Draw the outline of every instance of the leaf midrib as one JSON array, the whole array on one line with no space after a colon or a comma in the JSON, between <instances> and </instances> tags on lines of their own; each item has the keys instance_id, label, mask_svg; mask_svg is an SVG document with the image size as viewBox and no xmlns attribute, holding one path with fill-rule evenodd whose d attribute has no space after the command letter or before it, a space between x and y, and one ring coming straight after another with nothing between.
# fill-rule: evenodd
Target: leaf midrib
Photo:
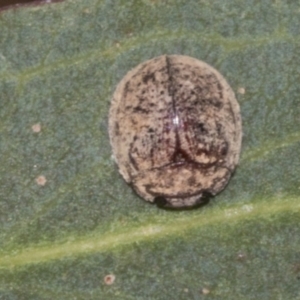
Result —
<instances>
[{"instance_id":1,"label":"leaf midrib","mask_svg":"<svg viewBox=\"0 0 300 300\"><path fill-rule=\"evenodd\" d=\"M183 216L168 218L161 222L161 220L151 220L137 227L134 223L127 223L126 228L122 225L114 226L114 230L100 234L94 231L93 235L76 237L70 242L63 242L49 243L41 245L36 245L26 248L16 254L0 255L0 268L4 269L21 267L28 264L45 263L52 260L61 259L68 256L76 256L98 252L105 252L140 242L147 242L165 238L169 239L182 234L187 231L195 230L200 231L205 230L213 224L228 223L228 221L235 224L256 218L267 218L272 215L285 212L295 212L300 210L300 197L290 197L278 201L277 197L269 201L255 201L254 204L245 204L241 206L238 204L218 210L207 210L206 213L199 216L199 212L192 215L187 213Z\"/></svg>"}]
</instances>

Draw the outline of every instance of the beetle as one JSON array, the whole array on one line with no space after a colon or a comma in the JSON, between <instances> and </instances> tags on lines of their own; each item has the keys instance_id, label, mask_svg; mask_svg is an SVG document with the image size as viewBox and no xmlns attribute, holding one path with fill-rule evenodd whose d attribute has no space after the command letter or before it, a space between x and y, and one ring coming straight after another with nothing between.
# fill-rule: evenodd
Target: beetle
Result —
<instances>
[{"instance_id":1,"label":"beetle","mask_svg":"<svg viewBox=\"0 0 300 300\"><path fill-rule=\"evenodd\" d=\"M178 55L163 55L142 63L127 73L117 86L112 98L109 116L109 133L113 154L121 174L127 183L131 184L137 194L148 201L157 203L161 206L175 208L196 206L204 202L207 195L215 195L225 188L238 163L241 148L242 132L240 109L233 91L222 75L207 63L188 56Z\"/></svg>"}]
</instances>

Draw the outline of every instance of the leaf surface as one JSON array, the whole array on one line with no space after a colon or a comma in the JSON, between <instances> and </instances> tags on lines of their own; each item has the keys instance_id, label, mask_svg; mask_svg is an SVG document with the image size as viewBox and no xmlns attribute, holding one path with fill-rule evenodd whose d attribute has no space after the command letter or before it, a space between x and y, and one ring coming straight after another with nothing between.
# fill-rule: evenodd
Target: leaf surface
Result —
<instances>
[{"instance_id":1,"label":"leaf surface","mask_svg":"<svg viewBox=\"0 0 300 300\"><path fill-rule=\"evenodd\" d=\"M70 0L61 3L6 10L0 14L0 262L0 299L264 299L300 299L299 285L300 275L300 84L300 28L300 5L294 1L183 1L135 0L123 1ZM243 126L243 144L240 164L226 189L201 209L182 211L162 210L139 199L124 182L112 160L107 130L107 118L111 95L120 79L138 63L162 54L184 54L206 61L222 73L235 91L241 107ZM104 277L114 273L115 281L110 285L105 284Z\"/></svg>"}]
</instances>

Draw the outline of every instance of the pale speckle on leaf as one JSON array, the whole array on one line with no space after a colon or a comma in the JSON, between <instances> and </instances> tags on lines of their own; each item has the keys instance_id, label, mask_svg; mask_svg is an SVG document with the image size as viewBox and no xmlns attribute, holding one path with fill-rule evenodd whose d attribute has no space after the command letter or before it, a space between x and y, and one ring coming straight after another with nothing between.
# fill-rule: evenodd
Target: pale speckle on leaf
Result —
<instances>
[{"instance_id":1,"label":"pale speckle on leaf","mask_svg":"<svg viewBox=\"0 0 300 300\"><path fill-rule=\"evenodd\" d=\"M242 208L243 211L248 212L252 212L253 210L253 205L243 205Z\"/></svg>"},{"instance_id":2,"label":"pale speckle on leaf","mask_svg":"<svg viewBox=\"0 0 300 300\"><path fill-rule=\"evenodd\" d=\"M240 261L244 261L246 259L247 255L246 254L241 252L242 253L238 253L237 260Z\"/></svg>"},{"instance_id":3,"label":"pale speckle on leaf","mask_svg":"<svg viewBox=\"0 0 300 300\"><path fill-rule=\"evenodd\" d=\"M31 127L33 132L38 133L41 131L41 127L40 123L36 123L38 124L35 124Z\"/></svg>"},{"instance_id":4,"label":"pale speckle on leaf","mask_svg":"<svg viewBox=\"0 0 300 300\"><path fill-rule=\"evenodd\" d=\"M243 95L243 93L244 95L246 91L244 87L240 87L239 89L238 87L238 93Z\"/></svg>"},{"instance_id":5,"label":"pale speckle on leaf","mask_svg":"<svg viewBox=\"0 0 300 300\"><path fill-rule=\"evenodd\" d=\"M203 288L202 290L202 294L206 295L210 293L210 290L207 288Z\"/></svg>"},{"instance_id":6,"label":"pale speckle on leaf","mask_svg":"<svg viewBox=\"0 0 300 300\"><path fill-rule=\"evenodd\" d=\"M45 176L41 175L39 176L35 179L35 180L38 185L43 186L46 184L47 180Z\"/></svg>"},{"instance_id":7,"label":"pale speckle on leaf","mask_svg":"<svg viewBox=\"0 0 300 300\"><path fill-rule=\"evenodd\" d=\"M112 285L114 283L115 279L115 275L113 274L108 274L110 275L106 275L104 278L104 283L107 285Z\"/></svg>"}]
</instances>

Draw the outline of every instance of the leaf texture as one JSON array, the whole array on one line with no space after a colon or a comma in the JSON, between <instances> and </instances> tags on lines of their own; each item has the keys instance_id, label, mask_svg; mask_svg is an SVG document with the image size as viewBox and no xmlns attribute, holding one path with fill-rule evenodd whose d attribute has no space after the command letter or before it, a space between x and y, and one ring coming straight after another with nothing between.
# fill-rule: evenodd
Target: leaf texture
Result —
<instances>
[{"instance_id":1,"label":"leaf texture","mask_svg":"<svg viewBox=\"0 0 300 300\"><path fill-rule=\"evenodd\" d=\"M203 1L132 0L124 1L69 0L61 3L6 10L0 14L0 263L0 299L245 299L300 299L300 171L300 51L300 5L295 1L253 1L249 0ZM203 208L185 211L162 210L139 199L123 181L112 160L107 130L107 118L111 95L120 79L132 68L142 61L163 54L184 54L206 61L224 75L234 90L240 104L243 123L243 146L240 164L226 189ZM116 280L110 285L105 284L104 277L113 273Z\"/></svg>"}]
</instances>

